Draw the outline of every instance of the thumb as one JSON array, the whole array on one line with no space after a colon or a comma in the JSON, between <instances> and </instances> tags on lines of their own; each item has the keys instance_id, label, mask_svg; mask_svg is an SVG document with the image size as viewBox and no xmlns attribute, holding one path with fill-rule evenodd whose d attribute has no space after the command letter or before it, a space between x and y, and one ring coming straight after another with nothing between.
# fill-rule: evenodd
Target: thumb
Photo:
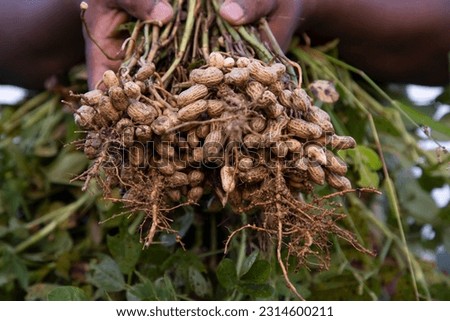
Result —
<instances>
[{"instance_id":1,"label":"thumb","mask_svg":"<svg viewBox=\"0 0 450 321\"><path fill-rule=\"evenodd\" d=\"M220 9L220 15L228 22L233 25L240 25L250 23L255 21L262 17L268 15L271 11L275 9L276 5L276 0L251 0L253 1L245 0L225 0Z\"/></svg>"},{"instance_id":2,"label":"thumb","mask_svg":"<svg viewBox=\"0 0 450 321\"><path fill-rule=\"evenodd\" d=\"M300 23L303 9L300 1L293 1L283 0L277 8L273 11L268 19L269 26L273 34L277 40L283 50L287 50L290 43L293 35Z\"/></svg>"},{"instance_id":3,"label":"thumb","mask_svg":"<svg viewBox=\"0 0 450 321\"><path fill-rule=\"evenodd\" d=\"M173 14L173 10L170 4L165 0L136 0L132 1L128 0L117 0L117 6L121 9L128 13L128 14L141 20L155 20L163 22L161 23L166 23L172 18Z\"/></svg>"}]
</instances>

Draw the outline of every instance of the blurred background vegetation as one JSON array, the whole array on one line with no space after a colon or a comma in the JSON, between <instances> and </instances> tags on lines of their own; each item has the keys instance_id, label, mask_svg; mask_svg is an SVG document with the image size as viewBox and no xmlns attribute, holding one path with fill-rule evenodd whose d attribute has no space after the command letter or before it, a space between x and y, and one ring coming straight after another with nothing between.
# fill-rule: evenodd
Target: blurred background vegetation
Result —
<instances>
[{"instance_id":1,"label":"blurred background vegetation","mask_svg":"<svg viewBox=\"0 0 450 321\"><path fill-rule=\"evenodd\" d=\"M82 182L70 181L88 167L88 159L70 143L83 137L74 123L72 112L60 102L68 97L68 91L86 92L86 77L83 65L72 69L69 87L55 87L45 92L31 93L19 104L0 106L0 300L7 300L212 300L238 300L255 299L290 300L296 298L286 287L281 271L271 250L259 248L257 238L250 232L241 232L234 238L228 255L223 254L224 242L231 231L246 221L246 217L233 214L228 208L222 209L212 195L203 198L199 207L181 208L174 223L183 237L184 249L169 235L160 235L159 243L144 250L139 242L138 230L141 216L123 214L121 206L102 199L101 192L93 183L87 192L81 192ZM450 300L450 258L449 155L444 148L450 139L450 87L437 90L438 96L419 104L411 100L407 86L374 84L364 73L340 61L333 45L321 48L303 48L293 45L290 56L303 66L305 87L316 78L333 81L340 94L340 99L334 106L315 102L330 114L338 135L352 135L358 143L357 149L338 153L350 164L348 176L355 187L376 187L383 195L348 195L339 199L347 216L341 224L356 234L363 245L376 251L377 255L372 257L359 253L345 242L333 239L331 268L321 272L312 265L289 273L291 280L301 294L309 300ZM327 186L316 190L322 194L333 192Z\"/></svg>"}]
</instances>

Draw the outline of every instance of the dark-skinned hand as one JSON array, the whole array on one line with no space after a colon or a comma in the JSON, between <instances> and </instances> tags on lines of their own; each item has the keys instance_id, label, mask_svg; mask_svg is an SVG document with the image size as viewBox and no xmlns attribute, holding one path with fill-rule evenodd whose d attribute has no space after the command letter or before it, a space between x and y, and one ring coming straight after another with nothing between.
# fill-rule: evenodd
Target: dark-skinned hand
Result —
<instances>
[{"instance_id":1,"label":"dark-skinned hand","mask_svg":"<svg viewBox=\"0 0 450 321\"><path fill-rule=\"evenodd\" d=\"M166 0L104 0L102 1L89 1L89 7L85 14L86 22L92 36L100 47L111 57L118 59L116 60L109 60L103 53L91 40L84 31L86 46L86 60L89 73L88 78L89 87L94 87L97 82L101 79L104 72L109 69L116 70L120 64L120 58L124 56L121 47L124 39L121 35L117 33L117 27L128 20L130 15L143 21L151 20L160 21L165 24L172 18L173 14L172 8Z\"/></svg>"}]
</instances>

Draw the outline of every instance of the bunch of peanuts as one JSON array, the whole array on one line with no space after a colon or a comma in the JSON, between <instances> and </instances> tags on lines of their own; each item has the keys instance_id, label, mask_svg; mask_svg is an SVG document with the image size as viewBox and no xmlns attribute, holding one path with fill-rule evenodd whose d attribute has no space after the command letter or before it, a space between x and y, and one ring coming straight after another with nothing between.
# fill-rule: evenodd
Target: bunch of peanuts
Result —
<instances>
[{"instance_id":1,"label":"bunch of peanuts","mask_svg":"<svg viewBox=\"0 0 450 321\"><path fill-rule=\"evenodd\" d=\"M87 134L82 147L87 157L95 161L88 175L102 177L108 189L121 188L124 200L155 205L155 199L149 199L151 193L143 193L147 185L157 187L160 200L158 206L175 202L197 203L207 190L214 192L224 205L228 202L238 208L251 198L252 192L258 189L263 182L273 175L274 169L281 161L285 183L292 193L312 193L315 184L322 185L326 183L338 190L351 189L350 181L345 177L348 165L332 151L356 147L353 137L336 135L328 113L315 105L305 90L294 86L284 64L278 62L266 64L256 58L234 57L218 52L212 52L206 65L189 71L189 79L181 79L167 89L160 82L161 77L152 63L146 64L127 74L106 71L103 78L104 90L96 89L79 96L81 105L74 114L75 121Z\"/></svg>"}]
</instances>

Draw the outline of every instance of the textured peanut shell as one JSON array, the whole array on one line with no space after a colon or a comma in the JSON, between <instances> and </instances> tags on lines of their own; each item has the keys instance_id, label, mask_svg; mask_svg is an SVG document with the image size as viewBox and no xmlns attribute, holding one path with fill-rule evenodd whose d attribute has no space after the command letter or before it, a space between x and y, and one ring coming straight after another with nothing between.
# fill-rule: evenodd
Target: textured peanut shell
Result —
<instances>
[{"instance_id":1,"label":"textured peanut shell","mask_svg":"<svg viewBox=\"0 0 450 321\"><path fill-rule=\"evenodd\" d=\"M108 89L113 86L119 86L120 84L119 80L115 73L111 70L108 70L104 72L102 79L103 82Z\"/></svg>"},{"instance_id":2,"label":"textured peanut shell","mask_svg":"<svg viewBox=\"0 0 450 321\"><path fill-rule=\"evenodd\" d=\"M135 130L135 134L138 141L143 142L149 142L152 137L153 133L151 127L147 125L138 125Z\"/></svg>"},{"instance_id":3,"label":"textured peanut shell","mask_svg":"<svg viewBox=\"0 0 450 321\"><path fill-rule=\"evenodd\" d=\"M190 188L187 194L187 198L188 200L193 202L196 203L199 201L203 194L203 188L204 187L198 186Z\"/></svg>"},{"instance_id":4,"label":"textured peanut shell","mask_svg":"<svg viewBox=\"0 0 450 321\"><path fill-rule=\"evenodd\" d=\"M309 176L312 181L317 184L322 185L325 183L325 172L321 166L316 163L310 163L312 162L308 163L308 170L307 168L308 174Z\"/></svg>"},{"instance_id":5,"label":"textured peanut shell","mask_svg":"<svg viewBox=\"0 0 450 321\"><path fill-rule=\"evenodd\" d=\"M152 63L148 63L139 68L135 76L136 79L140 81L144 81L148 79L154 74L155 70L155 65Z\"/></svg>"},{"instance_id":6,"label":"textured peanut shell","mask_svg":"<svg viewBox=\"0 0 450 321\"><path fill-rule=\"evenodd\" d=\"M95 89L90 91L89 91L81 95L81 103L84 104L88 105L93 106L99 103L100 99L103 95L103 93L101 90Z\"/></svg>"},{"instance_id":7,"label":"textured peanut shell","mask_svg":"<svg viewBox=\"0 0 450 321\"><path fill-rule=\"evenodd\" d=\"M318 138L322 135L322 131L321 127L315 124L307 122L301 119L291 119L288 124L287 127L289 133L304 139L314 139Z\"/></svg>"},{"instance_id":8,"label":"textured peanut shell","mask_svg":"<svg viewBox=\"0 0 450 321\"><path fill-rule=\"evenodd\" d=\"M332 152L328 150L324 153L326 153L327 161L326 169L335 174L342 176L346 174L347 170L347 164L341 159L337 156L332 153Z\"/></svg>"},{"instance_id":9,"label":"textured peanut shell","mask_svg":"<svg viewBox=\"0 0 450 321\"><path fill-rule=\"evenodd\" d=\"M334 173L327 171L326 176L326 180L329 185L334 188L340 190L345 190L350 189L352 188L351 183L346 177L338 175Z\"/></svg>"},{"instance_id":10,"label":"textured peanut shell","mask_svg":"<svg viewBox=\"0 0 450 321\"><path fill-rule=\"evenodd\" d=\"M188 173L188 177L190 185L193 187L200 185L203 181L205 177L205 174L200 170L193 170Z\"/></svg>"},{"instance_id":11,"label":"textured peanut shell","mask_svg":"<svg viewBox=\"0 0 450 321\"><path fill-rule=\"evenodd\" d=\"M132 120L137 124L143 124L150 125L155 119L158 115L158 114L156 110L153 106L134 100L136 101L131 102L127 109L127 113Z\"/></svg>"},{"instance_id":12,"label":"textured peanut shell","mask_svg":"<svg viewBox=\"0 0 450 321\"><path fill-rule=\"evenodd\" d=\"M109 88L108 93L108 94L111 99L113 105L116 110L122 111L126 110L129 104L128 98L125 94L124 89L118 86L113 86Z\"/></svg>"},{"instance_id":13,"label":"textured peanut shell","mask_svg":"<svg viewBox=\"0 0 450 321\"><path fill-rule=\"evenodd\" d=\"M326 165L327 161L327 158L324 149L318 145L314 144L308 144L305 148L305 152L309 159L316 162L321 165Z\"/></svg>"},{"instance_id":14,"label":"textured peanut shell","mask_svg":"<svg viewBox=\"0 0 450 321\"><path fill-rule=\"evenodd\" d=\"M75 123L80 127L84 129L93 129L95 126L95 120L97 113L93 107L85 105L83 105L75 112L74 117Z\"/></svg>"},{"instance_id":15,"label":"textured peanut shell","mask_svg":"<svg viewBox=\"0 0 450 321\"><path fill-rule=\"evenodd\" d=\"M182 108L178 111L178 119L182 121L191 121L197 119L201 114L207 110L208 106L207 101L203 99L200 99Z\"/></svg>"},{"instance_id":16,"label":"textured peanut shell","mask_svg":"<svg viewBox=\"0 0 450 321\"><path fill-rule=\"evenodd\" d=\"M176 98L178 107L182 107L188 105L196 101L197 100L204 98L208 93L208 88L204 85L200 84L196 84L185 90L180 93Z\"/></svg>"},{"instance_id":17,"label":"textured peanut shell","mask_svg":"<svg viewBox=\"0 0 450 321\"><path fill-rule=\"evenodd\" d=\"M102 96L97 106L97 110L100 116L104 119L110 122L116 122L120 119L121 115L121 113L114 108L112 104L111 99L107 96Z\"/></svg>"},{"instance_id":18,"label":"textured peanut shell","mask_svg":"<svg viewBox=\"0 0 450 321\"><path fill-rule=\"evenodd\" d=\"M225 109L225 103L221 100L207 100L207 114L212 118L217 118L221 116Z\"/></svg>"},{"instance_id":19,"label":"textured peanut shell","mask_svg":"<svg viewBox=\"0 0 450 321\"><path fill-rule=\"evenodd\" d=\"M221 168L220 173L222 188L226 193L230 193L234 190L236 186L235 179L235 171L234 167L225 165Z\"/></svg>"},{"instance_id":20,"label":"textured peanut shell","mask_svg":"<svg viewBox=\"0 0 450 321\"><path fill-rule=\"evenodd\" d=\"M134 82L130 81L129 81L125 83L123 89L126 96L131 99L139 99L139 98L141 94L141 89L139 85Z\"/></svg>"},{"instance_id":21,"label":"textured peanut shell","mask_svg":"<svg viewBox=\"0 0 450 321\"><path fill-rule=\"evenodd\" d=\"M170 186L174 187L178 187L186 185L190 184L189 183L188 177L185 173L177 171L171 176L167 177L167 182Z\"/></svg>"},{"instance_id":22,"label":"textured peanut shell","mask_svg":"<svg viewBox=\"0 0 450 321\"><path fill-rule=\"evenodd\" d=\"M209 58L208 62L209 66L216 67L220 69L223 68L224 64L224 59L225 59L221 53L217 52L211 52L209 56Z\"/></svg>"},{"instance_id":23,"label":"textured peanut shell","mask_svg":"<svg viewBox=\"0 0 450 321\"><path fill-rule=\"evenodd\" d=\"M195 69L191 71L190 76L190 80L198 84L202 84L209 87L217 85L223 81L224 77L223 73L219 68L215 67L209 67L205 69Z\"/></svg>"},{"instance_id":24,"label":"textured peanut shell","mask_svg":"<svg viewBox=\"0 0 450 321\"><path fill-rule=\"evenodd\" d=\"M239 174L239 178L244 182L249 184L256 183L263 181L268 175L268 169L262 166L258 166L247 171Z\"/></svg>"}]
</instances>

